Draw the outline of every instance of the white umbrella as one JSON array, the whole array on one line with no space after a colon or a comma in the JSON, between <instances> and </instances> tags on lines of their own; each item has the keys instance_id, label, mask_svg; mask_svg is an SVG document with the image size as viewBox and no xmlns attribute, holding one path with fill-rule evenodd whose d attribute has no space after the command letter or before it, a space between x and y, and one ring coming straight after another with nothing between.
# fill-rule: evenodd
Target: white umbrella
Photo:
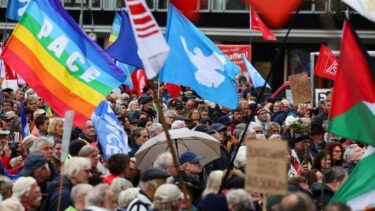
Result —
<instances>
[{"instance_id":1,"label":"white umbrella","mask_svg":"<svg viewBox=\"0 0 375 211\"><path fill-rule=\"evenodd\" d=\"M193 152L200 156L202 156L201 165L204 165L220 157L220 142L213 137L205 133L191 130L186 128L180 128L182 129L169 130L173 145L174 145L177 151L178 156L182 154L187 151ZM156 159L158 155L169 150L165 134L164 132L154 137L145 142L135 154L139 170L142 170L146 168L151 166Z\"/></svg>"}]
</instances>

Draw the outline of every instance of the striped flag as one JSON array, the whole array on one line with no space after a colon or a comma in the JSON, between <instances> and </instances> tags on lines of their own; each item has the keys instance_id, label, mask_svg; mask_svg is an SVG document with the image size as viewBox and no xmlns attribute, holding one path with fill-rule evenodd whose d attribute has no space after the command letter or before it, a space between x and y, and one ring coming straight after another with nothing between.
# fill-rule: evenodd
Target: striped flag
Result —
<instances>
[{"instance_id":1,"label":"striped flag","mask_svg":"<svg viewBox=\"0 0 375 211\"><path fill-rule=\"evenodd\" d=\"M118 86L125 80L125 76L121 70L114 64L112 60L96 43L91 40L75 22L64 9L58 0L35 0L30 2L29 6L14 30L2 54L3 60L17 72L55 112L62 117L67 110L75 110L74 123L77 127L82 127L86 120L90 118L95 109L98 105L112 89Z\"/></svg>"},{"instance_id":2,"label":"striped flag","mask_svg":"<svg viewBox=\"0 0 375 211\"><path fill-rule=\"evenodd\" d=\"M375 173L375 169L371 167L373 167L375 163L375 148L370 145L363 157L356 166L352 172L349 177L340 188L334 195L330 201L333 202L345 203L350 206L352 210L364 210L364 208L374 203L375 201L375 179L374 181Z\"/></svg>"},{"instance_id":3,"label":"striped flag","mask_svg":"<svg viewBox=\"0 0 375 211\"><path fill-rule=\"evenodd\" d=\"M125 0L129 11L129 15L135 38L138 46L139 52L145 71L147 78L150 79L154 78L157 75L164 64L168 56L170 50L168 45L157 23L148 8L145 2L141 0Z\"/></svg>"}]
</instances>

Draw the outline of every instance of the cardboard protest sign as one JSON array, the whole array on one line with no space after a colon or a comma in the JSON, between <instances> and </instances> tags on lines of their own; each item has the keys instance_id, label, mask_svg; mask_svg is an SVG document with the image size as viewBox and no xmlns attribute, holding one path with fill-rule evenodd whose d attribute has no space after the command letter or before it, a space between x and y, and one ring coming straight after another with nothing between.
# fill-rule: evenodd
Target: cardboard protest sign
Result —
<instances>
[{"instance_id":1,"label":"cardboard protest sign","mask_svg":"<svg viewBox=\"0 0 375 211\"><path fill-rule=\"evenodd\" d=\"M245 180L246 184L246 190L256 192L280 195L285 194L287 190L287 142L279 140L275 141L255 140L254 139L247 142L247 155L246 176Z\"/></svg>"},{"instance_id":2,"label":"cardboard protest sign","mask_svg":"<svg viewBox=\"0 0 375 211\"><path fill-rule=\"evenodd\" d=\"M294 104L297 105L301 103L312 102L312 96L310 82L307 73L302 73L298 74L292 75L288 77L290 83L290 87L292 92L293 100Z\"/></svg>"}]
</instances>

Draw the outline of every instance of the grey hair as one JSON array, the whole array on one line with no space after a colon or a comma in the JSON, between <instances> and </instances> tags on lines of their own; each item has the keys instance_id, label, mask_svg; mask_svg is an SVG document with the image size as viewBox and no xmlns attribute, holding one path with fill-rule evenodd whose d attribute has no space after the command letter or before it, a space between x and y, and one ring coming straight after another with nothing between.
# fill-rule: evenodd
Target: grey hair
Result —
<instances>
[{"instance_id":1,"label":"grey hair","mask_svg":"<svg viewBox=\"0 0 375 211\"><path fill-rule=\"evenodd\" d=\"M21 202L21 198L24 196L29 194L31 190L31 186L34 184L37 184L37 182L34 178L29 176L30 177L20 177L15 183L19 180L28 180L32 182L27 183L29 182L24 183L27 184L23 187L24 189L20 191L14 191L14 189L15 185L13 184L12 190L13 188L12 196L20 200Z\"/></svg>"},{"instance_id":2,"label":"grey hair","mask_svg":"<svg viewBox=\"0 0 375 211\"><path fill-rule=\"evenodd\" d=\"M351 162L352 157L354 149L358 148L359 146L356 144L352 144L348 146L347 146L344 153L343 158L346 162Z\"/></svg>"},{"instance_id":3,"label":"grey hair","mask_svg":"<svg viewBox=\"0 0 375 211\"><path fill-rule=\"evenodd\" d=\"M175 110L166 110L164 113L164 115L165 117L169 115L173 115L175 118L177 115L177 114Z\"/></svg>"},{"instance_id":4,"label":"grey hair","mask_svg":"<svg viewBox=\"0 0 375 211\"><path fill-rule=\"evenodd\" d=\"M162 129L162 125L159 123L153 123L152 125L147 128L147 131L150 138L154 137L160 133L160 131L164 130Z\"/></svg>"},{"instance_id":5,"label":"grey hair","mask_svg":"<svg viewBox=\"0 0 375 211\"><path fill-rule=\"evenodd\" d=\"M254 127L257 126L261 128L262 128L262 125L256 122L250 122L248 129L248 133L249 132L251 128L252 129L254 130Z\"/></svg>"},{"instance_id":6,"label":"grey hair","mask_svg":"<svg viewBox=\"0 0 375 211\"><path fill-rule=\"evenodd\" d=\"M279 134L275 134L271 135L268 139L268 140L273 141L274 140L278 140L282 139L282 136Z\"/></svg>"},{"instance_id":7,"label":"grey hair","mask_svg":"<svg viewBox=\"0 0 375 211\"><path fill-rule=\"evenodd\" d=\"M47 143L47 144L51 145L51 148L54 144L54 141L52 139L45 137L40 137L34 140L32 145L31 146L30 151L31 153L40 152L41 149L40 148L43 144Z\"/></svg>"},{"instance_id":8,"label":"grey hair","mask_svg":"<svg viewBox=\"0 0 375 211\"><path fill-rule=\"evenodd\" d=\"M97 148L92 146L93 145L85 145L85 146L81 148L78 154L78 156L83 157L87 157L94 152L98 152L98 149Z\"/></svg>"},{"instance_id":9,"label":"grey hair","mask_svg":"<svg viewBox=\"0 0 375 211\"><path fill-rule=\"evenodd\" d=\"M240 146L238 152L236 156L233 164L234 166L235 167L239 169L245 167L246 165L247 148L246 146Z\"/></svg>"},{"instance_id":10,"label":"grey hair","mask_svg":"<svg viewBox=\"0 0 375 211\"><path fill-rule=\"evenodd\" d=\"M75 186L72 189L71 194L71 198L74 204L75 203L76 203L79 198L82 194L86 193L86 194L92 191L93 190L93 186L88 184L79 184Z\"/></svg>"},{"instance_id":11,"label":"grey hair","mask_svg":"<svg viewBox=\"0 0 375 211\"><path fill-rule=\"evenodd\" d=\"M171 153L169 152L165 152L161 154L156 158L156 159L153 165L155 167L157 167L165 170L169 167L173 166L173 158Z\"/></svg>"},{"instance_id":12,"label":"grey hair","mask_svg":"<svg viewBox=\"0 0 375 211\"><path fill-rule=\"evenodd\" d=\"M226 194L226 198L228 202L228 204L230 204L233 206L232 209L234 211L251 210L249 209L254 210L254 206L252 198L250 194L246 191L242 189L232 189Z\"/></svg>"},{"instance_id":13,"label":"grey hair","mask_svg":"<svg viewBox=\"0 0 375 211\"><path fill-rule=\"evenodd\" d=\"M94 187L94 189L90 192L88 194L86 198L86 207L95 206L99 206L101 203L106 201L106 193L109 189L110 191L110 186L106 184L98 184L98 185Z\"/></svg>"},{"instance_id":14,"label":"grey hair","mask_svg":"<svg viewBox=\"0 0 375 211\"><path fill-rule=\"evenodd\" d=\"M118 206L121 208L127 208L130 203L134 200L139 193L139 189L137 188L130 188L128 189L120 192L120 193L118 197Z\"/></svg>"},{"instance_id":15,"label":"grey hair","mask_svg":"<svg viewBox=\"0 0 375 211\"><path fill-rule=\"evenodd\" d=\"M115 196L116 201L118 201L118 199L120 192L128 189L133 187L133 184L129 181L127 179L118 177L119 178L114 179L111 184L110 186L110 190L114 193L114 198Z\"/></svg>"},{"instance_id":16,"label":"grey hair","mask_svg":"<svg viewBox=\"0 0 375 211\"><path fill-rule=\"evenodd\" d=\"M266 125L265 128L266 132L268 132L269 131L271 127L276 127L280 129L280 124L276 122L268 122L270 123Z\"/></svg>"},{"instance_id":17,"label":"grey hair","mask_svg":"<svg viewBox=\"0 0 375 211\"><path fill-rule=\"evenodd\" d=\"M216 193L219 191L222 181L223 175L223 171L219 170L215 170L210 173L207 180L206 187L202 194L202 198L203 198L208 194L212 193Z\"/></svg>"},{"instance_id":18,"label":"grey hair","mask_svg":"<svg viewBox=\"0 0 375 211\"><path fill-rule=\"evenodd\" d=\"M38 100L39 98L39 97L35 95L31 95L27 96L26 92L25 95L25 103L24 101L25 105L29 103L30 101L34 100Z\"/></svg>"},{"instance_id":19,"label":"grey hair","mask_svg":"<svg viewBox=\"0 0 375 211\"><path fill-rule=\"evenodd\" d=\"M176 120L172 123L171 128L172 129L176 129L185 128L186 126L185 122L181 120Z\"/></svg>"},{"instance_id":20,"label":"grey hair","mask_svg":"<svg viewBox=\"0 0 375 211\"><path fill-rule=\"evenodd\" d=\"M87 169L91 169L91 162L88 158L78 157L72 157L72 158L68 160L65 164L64 168L64 172L65 176L71 179L73 175L73 173L77 173L82 170Z\"/></svg>"}]
</instances>

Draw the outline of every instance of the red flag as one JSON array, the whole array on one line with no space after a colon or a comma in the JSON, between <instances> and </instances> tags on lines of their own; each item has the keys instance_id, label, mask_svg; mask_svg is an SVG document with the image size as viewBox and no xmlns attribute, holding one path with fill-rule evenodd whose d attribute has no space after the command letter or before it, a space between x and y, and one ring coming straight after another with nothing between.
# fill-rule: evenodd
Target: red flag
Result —
<instances>
[{"instance_id":1,"label":"red flag","mask_svg":"<svg viewBox=\"0 0 375 211\"><path fill-rule=\"evenodd\" d=\"M8 65L4 62L5 72L5 79L10 80L17 80L18 78L17 73L15 73L15 71Z\"/></svg>"},{"instance_id":2,"label":"red flag","mask_svg":"<svg viewBox=\"0 0 375 211\"><path fill-rule=\"evenodd\" d=\"M336 76L336 74L339 68L338 63L336 56L332 53L330 49L323 44L322 43L318 59L317 60L314 72L315 75L318 76L332 80L335 80Z\"/></svg>"},{"instance_id":3,"label":"red flag","mask_svg":"<svg viewBox=\"0 0 375 211\"><path fill-rule=\"evenodd\" d=\"M166 83L165 86L166 87L168 92L171 96L173 98L175 98L179 96L180 95L181 87L178 85Z\"/></svg>"},{"instance_id":4,"label":"red flag","mask_svg":"<svg viewBox=\"0 0 375 211\"><path fill-rule=\"evenodd\" d=\"M267 24L267 25L273 28L279 28L283 26L289 19L293 13L293 11L296 11L300 5L305 1L301 0L247 0L248 4L255 8L256 8L256 10L261 12L262 19L263 17Z\"/></svg>"},{"instance_id":5,"label":"red flag","mask_svg":"<svg viewBox=\"0 0 375 211\"><path fill-rule=\"evenodd\" d=\"M198 7L198 1L196 0L172 0L172 2L183 14L185 16L190 20L193 21L193 22L198 20L199 18L199 10L197 9ZM202 2L202 1L203 0L199 1Z\"/></svg>"},{"instance_id":6,"label":"red flag","mask_svg":"<svg viewBox=\"0 0 375 211\"><path fill-rule=\"evenodd\" d=\"M251 7L250 14L250 29L253 30L261 31L264 40L269 40L276 41L277 39L276 37L267 27L256 13L254 9L252 8Z\"/></svg>"},{"instance_id":7,"label":"red flag","mask_svg":"<svg viewBox=\"0 0 375 211\"><path fill-rule=\"evenodd\" d=\"M147 81L145 73L146 72L142 69L139 70L133 71L132 76L131 75L132 79L134 89L133 89L137 94L139 97L140 95L141 97L143 88L147 86Z\"/></svg>"}]
</instances>

